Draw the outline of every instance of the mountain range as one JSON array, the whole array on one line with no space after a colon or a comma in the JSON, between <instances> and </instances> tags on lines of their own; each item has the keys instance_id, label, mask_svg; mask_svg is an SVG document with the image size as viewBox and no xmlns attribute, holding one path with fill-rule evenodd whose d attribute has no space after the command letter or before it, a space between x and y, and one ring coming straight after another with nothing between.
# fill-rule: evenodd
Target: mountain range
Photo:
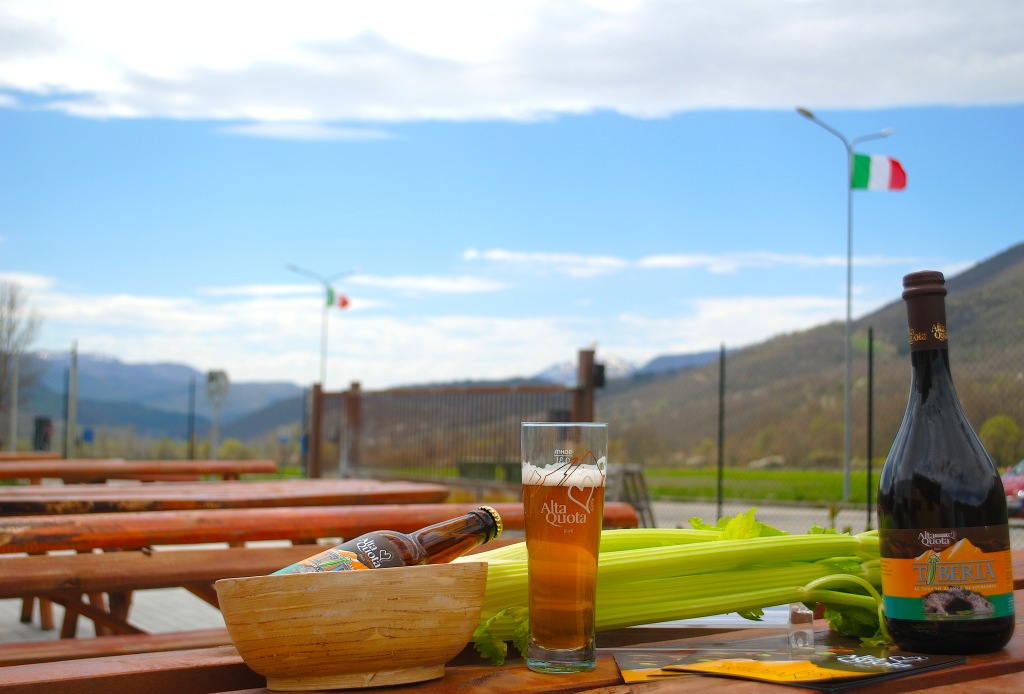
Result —
<instances>
[{"instance_id":1,"label":"mountain range","mask_svg":"<svg viewBox=\"0 0 1024 694\"><path fill-rule=\"evenodd\" d=\"M82 428L131 428L137 435L183 439L187 434L191 412L197 436L206 434L211 426L213 412L206 391L206 374L188 365L173 363L128 364L113 357L97 354L80 353L75 355L76 369L77 421ZM231 382L219 416L221 435L246 440L272 434L302 421L306 392L301 386L287 382ZM73 356L67 352L39 352L31 354L32 368L39 376L27 399L33 415L47 417L57 421L63 419ZM602 358L607 379L627 379L636 375L667 374L717 358L717 351L697 354L660 356L641 366L611 355ZM576 380L576 363L568 361L552 366L532 376L509 380L517 382L547 382L571 384Z\"/></svg>"},{"instance_id":2,"label":"mountain range","mask_svg":"<svg viewBox=\"0 0 1024 694\"><path fill-rule=\"evenodd\" d=\"M728 449L739 462L777 454L789 460L833 460L842 446L844 325L838 321L797 332L779 335L752 346L728 351L725 366ZM1024 427L1024 400L1021 396L1023 328L1019 307L1024 305L1024 242L947 279L947 309L955 377L966 414L977 429L994 416L1005 415ZM660 356L640 366L599 352L597 356L606 369L606 387L598 391L597 417L616 424L616 430L639 457L657 458L663 450L705 455L714 448L720 408L719 351ZM127 364L106 356L79 354L78 359L78 423L83 427L130 427L137 434L182 440L187 436L189 412L194 408L197 436L209 430L211 413L205 391L205 374L183 364ZM870 359L876 441L887 447L902 416L909 374L905 310L896 285L893 302L853 321L853 441L865 441ZM221 436L247 441L272 436L303 421L305 393L296 383L232 383L220 417ZM61 421L69 354L42 353L33 355L42 374L22 408ZM568 361L511 382L575 383L576 365Z\"/></svg>"}]
</instances>

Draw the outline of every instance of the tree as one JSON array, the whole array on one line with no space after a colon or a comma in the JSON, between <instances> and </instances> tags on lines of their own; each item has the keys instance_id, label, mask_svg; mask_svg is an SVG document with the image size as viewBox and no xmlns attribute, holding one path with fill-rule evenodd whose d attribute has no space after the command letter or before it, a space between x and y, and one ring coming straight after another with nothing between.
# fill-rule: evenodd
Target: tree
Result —
<instances>
[{"instance_id":1,"label":"tree","mask_svg":"<svg viewBox=\"0 0 1024 694\"><path fill-rule=\"evenodd\" d=\"M1007 415L995 415L984 422L979 432L979 437L997 466L1002 467L1012 465L1018 461L1018 452L1022 436L1022 431L1013 419Z\"/></svg>"},{"instance_id":2,"label":"tree","mask_svg":"<svg viewBox=\"0 0 1024 694\"><path fill-rule=\"evenodd\" d=\"M36 312L27 308L27 295L19 285L7 282L0 282L0 418L4 422L8 421L11 406L14 400L15 376L16 364L19 393L25 390L38 378L38 374L30 372L28 362L24 358L37 336L42 321ZM0 444L6 445L4 438L8 431L7 426L0 426Z\"/></svg>"}]
</instances>

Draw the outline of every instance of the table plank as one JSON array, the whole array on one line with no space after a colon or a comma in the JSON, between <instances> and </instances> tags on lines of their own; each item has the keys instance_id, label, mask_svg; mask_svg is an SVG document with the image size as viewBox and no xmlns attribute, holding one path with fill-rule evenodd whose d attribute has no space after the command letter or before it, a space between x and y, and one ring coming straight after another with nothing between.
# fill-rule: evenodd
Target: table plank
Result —
<instances>
[{"instance_id":1,"label":"table plank","mask_svg":"<svg viewBox=\"0 0 1024 694\"><path fill-rule=\"evenodd\" d=\"M310 542L326 537L351 538L370 531L382 529L410 532L479 508L479 504L456 503L359 505L365 501L356 501L356 505L265 508L245 508L210 511L158 511L134 513L107 513L13 517L0 520L0 553L41 553L55 550L136 549L158 545L166 545L275 540ZM604 528L637 527L637 512L626 502L608 502L604 509ZM501 516L506 529L523 529L523 507L520 502L491 503ZM244 486L249 483L235 482L223 485Z\"/></svg>"},{"instance_id":2,"label":"table plank","mask_svg":"<svg viewBox=\"0 0 1024 694\"><path fill-rule=\"evenodd\" d=\"M273 474L277 472L277 462L268 459L248 460L134 460L112 459L39 459L35 460L15 460L3 461L0 465L0 479L61 479L67 482L76 481L103 481L111 479L134 479L175 475L179 476L214 475L223 478L237 479L240 474Z\"/></svg>"},{"instance_id":3,"label":"table plank","mask_svg":"<svg viewBox=\"0 0 1024 694\"><path fill-rule=\"evenodd\" d=\"M89 638L62 639L38 641L28 641L0 644L0 669L9 666L133 654L188 650L230 645L231 640L226 628L221 627L139 635L118 635Z\"/></svg>"},{"instance_id":4,"label":"table plank","mask_svg":"<svg viewBox=\"0 0 1024 694\"><path fill-rule=\"evenodd\" d=\"M426 503L443 501L450 493L448 487L438 484L416 482L322 479L292 479L285 480L182 482L169 482L158 484L96 484L0 487L0 516L53 515L76 513L108 513L293 506L364 505L384 503Z\"/></svg>"},{"instance_id":5,"label":"table plank","mask_svg":"<svg viewBox=\"0 0 1024 694\"><path fill-rule=\"evenodd\" d=\"M5 463L9 461L46 460L58 460L63 457L59 452L39 451L0 451L0 463Z\"/></svg>"},{"instance_id":6,"label":"table plank","mask_svg":"<svg viewBox=\"0 0 1024 694\"><path fill-rule=\"evenodd\" d=\"M0 682L0 694L35 691L41 686L74 686L76 692L106 692L113 686L146 686L148 694L182 691L208 692L219 691L252 694L268 694L263 683L252 685L252 675L232 646L196 650L11 667L3 670L5 682ZM794 688L757 682L691 676L640 685L623 685L611 652L601 650L595 671L573 675L544 675L530 672L519 659L497 668L467 659L467 652L448 665L444 679L410 685L373 689L381 694L401 692L428 694L517 691L622 694L634 692L706 692L710 686L717 692L748 694L756 692L793 692ZM1016 591L1017 631L1006 648L996 653L968 657L968 664L858 687L857 691L867 694L895 694L969 682L970 691L1000 691L1013 677L1019 684L1024 665L1024 591ZM689 638L677 638L657 644L690 647L776 637L784 643L785 629L743 629L709 636L693 636L701 630L680 630ZM848 646L856 645L855 641L820 631L815 635ZM200 674L208 669L211 674L209 681ZM982 686L990 682L995 686L990 690Z\"/></svg>"},{"instance_id":7,"label":"table plank","mask_svg":"<svg viewBox=\"0 0 1024 694\"><path fill-rule=\"evenodd\" d=\"M109 694L113 692L145 692L149 694L198 694L265 685L265 679L248 668L231 645L212 648L86 659L29 665L17 665L3 668L0 680L0 692L7 694L38 694L42 692L74 692L78 694Z\"/></svg>"},{"instance_id":8,"label":"table plank","mask_svg":"<svg viewBox=\"0 0 1024 694\"><path fill-rule=\"evenodd\" d=\"M0 557L0 599L17 598L29 595L49 596L64 593L103 593L177 587L192 584L210 584L222 578L267 574L301 560L321 550L317 545L290 545L199 549L132 551L102 553L19 556Z\"/></svg>"}]
</instances>

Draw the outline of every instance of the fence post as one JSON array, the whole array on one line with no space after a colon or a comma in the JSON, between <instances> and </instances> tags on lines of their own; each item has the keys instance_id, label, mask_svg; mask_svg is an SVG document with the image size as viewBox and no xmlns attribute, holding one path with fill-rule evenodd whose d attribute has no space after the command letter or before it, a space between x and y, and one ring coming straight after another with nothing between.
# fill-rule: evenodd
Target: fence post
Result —
<instances>
[{"instance_id":1,"label":"fence post","mask_svg":"<svg viewBox=\"0 0 1024 694\"><path fill-rule=\"evenodd\" d=\"M595 391L594 376L595 350L591 349L579 350L578 359L578 367L577 384L573 399L573 413L572 422L592 422L594 418Z\"/></svg>"},{"instance_id":2,"label":"fence post","mask_svg":"<svg viewBox=\"0 0 1024 694\"><path fill-rule=\"evenodd\" d=\"M868 350L867 395L867 471L866 494L866 527L868 531L872 530L872 521L873 517L872 498L873 420L873 397L874 375L873 371L874 361L873 349L874 345L873 327L869 327L868 334Z\"/></svg>"},{"instance_id":3,"label":"fence post","mask_svg":"<svg viewBox=\"0 0 1024 694\"><path fill-rule=\"evenodd\" d=\"M723 515L724 497L724 469L725 421L725 399L726 353L724 343L720 346L719 367L719 397L718 426L717 497L717 517L721 519Z\"/></svg>"},{"instance_id":4,"label":"fence post","mask_svg":"<svg viewBox=\"0 0 1024 694\"><path fill-rule=\"evenodd\" d=\"M345 465L344 476L361 476L361 432L362 428L361 419L361 386L359 382L352 382L348 391L344 392L344 410L346 426Z\"/></svg>"},{"instance_id":5,"label":"fence post","mask_svg":"<svg viewBox=\"0 0 1024 694\"><path fill-rule=\"evenodd\" d=\"M322 432L323 396L321 384L313 384L311 395L310 417L308 453L309 457L307 474L309 478L322 478L323 467L321 458L322 444Z\"/></svg>"}]
</instances>

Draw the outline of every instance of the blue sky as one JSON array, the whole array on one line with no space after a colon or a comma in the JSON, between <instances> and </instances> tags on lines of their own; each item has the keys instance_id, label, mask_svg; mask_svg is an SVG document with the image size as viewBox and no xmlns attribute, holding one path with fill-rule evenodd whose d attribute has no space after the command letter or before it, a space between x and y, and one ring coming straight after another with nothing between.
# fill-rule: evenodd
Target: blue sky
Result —
<instances>
[{"instance_id":1,"label":"blue sky","mask_svg":"<svg viewBox=\"0 0 1024 694\"><path fill-rule=\"evenodd\" d=\"M794 112L802 105L851 138L894 127L891 137L864 143L858 151L894 156L908 172L906 191L854 193L854 315L861 315L899 297L901 275L922 268L957 273L1024 240L1024 4L1013 2L824 2L819 0L517 3L380 3L369 9L311 2L284 13L272 2L166 5L0 1L0 280L21 285L43 322L38 349L107 354L129 362L172 361L227 371L232 380L286 380L305 385L319 378L322 287L286 267L296 265L324 276L358 270L334 283L352 304L329 312L328 389L359 381L366 387L533 374L594 344L602 357L642 363L658 355L745 345L846 316L846 155L838 139Z\"/></svg>"}]
</instances>

